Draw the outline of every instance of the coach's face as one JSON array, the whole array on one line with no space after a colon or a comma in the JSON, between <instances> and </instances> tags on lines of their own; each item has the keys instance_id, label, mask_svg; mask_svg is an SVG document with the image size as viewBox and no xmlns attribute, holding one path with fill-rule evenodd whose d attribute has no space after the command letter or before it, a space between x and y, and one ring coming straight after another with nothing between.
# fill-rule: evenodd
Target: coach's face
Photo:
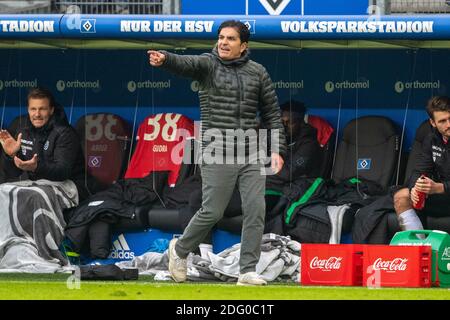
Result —
<instances>
[{"instance_id":1,"label":"coach's face","mask_svg":"<svg viewBox=\"0 0 450 320\"><path fill-rule=\"evenodd\" d=\"M241 42L240 36L238 32L235 28L231 27L226 27L221 30L218 39L218 53L220 58L224 60L233 60L239 58L243 52L247 49L247 42Z\"/></svg>"},{"instance_id":2,"label":"coach's face","mask_svg":"<svg viewBox=\"0 0 450 320\"><path fill-rule=\"evenodd\" d=\"M431 125L437 129L447 141L448 140L450 139L450 112L444 111L434 111L433 114L433 119L430 119L430 121Z\"/></svg>"}]
</instances>

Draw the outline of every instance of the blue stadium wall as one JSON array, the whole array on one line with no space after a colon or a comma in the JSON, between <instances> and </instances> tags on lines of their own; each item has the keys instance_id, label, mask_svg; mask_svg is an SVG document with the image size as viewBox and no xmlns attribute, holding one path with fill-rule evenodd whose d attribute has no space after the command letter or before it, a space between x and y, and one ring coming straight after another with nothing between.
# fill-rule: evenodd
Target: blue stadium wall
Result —
<instances>
[{"instance_id":1,"label":"blue stadium wall","mask_svg":"<svg viewBox=\"0 0 450 320\"><path fill-rule=\"evenodd\" d=\"M303 14L308 15L362 15L367 14L367 9L369 0L213 0L181 0L181 12L183 15L188 14L198 15L209 14L221 14L228 15L239 14L262 15L271 14L267 9L272 10L282 15L299 15Z\"/></svg>"},{"instance_id":2,"label":"blue stadium wall","mask_svg":"<svg viewBox=\"0 0 450 320\"><path fill-rule=\"evenodd\" d=\"M304 101L310 113L323 116L336 128L341 128L352 119L364 115L384 115L395 121L401 133L402 124L406 121L405 149L410 146L416 127L427 117L423 107L432 95L450 95L450 59L448 50L361 50L252 50L251 55L254 60L266 66L275 85L280 103L294 99ZM178 112L199 120L198 100L195 83L190 80L177 77L159 69L149 67L145 50L23 50L9 49L0 51L0 103L2 107L2 117L4 127L16 116L26 111L26 92L29 85L43 85L52 89L73 124L84 114L99 112L113 112L133 123L135 116L138 125L147 115L158 112ZM177 51L182 54L197 54L205 51Z\"/></svg>"}]
</instances>

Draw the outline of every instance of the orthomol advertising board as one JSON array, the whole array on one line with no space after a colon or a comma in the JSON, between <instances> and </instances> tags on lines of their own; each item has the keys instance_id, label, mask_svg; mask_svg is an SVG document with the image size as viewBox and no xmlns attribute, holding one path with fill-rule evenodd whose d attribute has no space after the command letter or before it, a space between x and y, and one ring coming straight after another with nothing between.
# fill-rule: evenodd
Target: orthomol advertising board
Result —
<instances>
[{"instance_id":1,"label":"orthomol advertising board","mask_svg":"<svg viewBox=\"0 0 450 320\"><path fill-rule=\"evenodd\" d=\"M421 108L431 95L448 95L450 83L450 58L446 50L338 50L251 50L251 58L267 67L280 101L291 99L303 100L310 108L332 108L341 105L347 109L356 106L356 93L358 108L405 108L407 101L410 108ZM121 51L101 50L69 50L65 51L49 50L0 50L0 59L5 62L0 65L0 97L7 106L19 105L19 91L24 95L27 88L42 84L53 90L62 104L69 105L106 106L135 106L137 97L141 106L193 107L198 105L198 82L175 76L163 70L149 67L145 50L125 50ZM199 54L208 50L197 51L174 51L180 54Z\"/></svg>"}]
</instances>

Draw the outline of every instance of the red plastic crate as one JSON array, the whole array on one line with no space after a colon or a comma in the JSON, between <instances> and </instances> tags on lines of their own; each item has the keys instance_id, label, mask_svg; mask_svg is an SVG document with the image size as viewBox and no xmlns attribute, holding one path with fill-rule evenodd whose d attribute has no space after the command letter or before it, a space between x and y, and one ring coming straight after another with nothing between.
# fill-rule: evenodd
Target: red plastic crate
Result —
<instances>
[{"instance_id":1,"label":"red plastic crate","mask_svg":"<svg viewBox=\"0 0 450 320\"><path fill-rule=\"evenodd\" d=\"M338 244L302 244L301 253L301 285L345 286L358 286L362 285L362 261L363 245Z\"/></svg>"},{"instance_id":2,"label":"red plastic crate","mask_svg":"<svg viewBox=\"0 0 450 320\"><path fill-rule=\"evenodd\" d=\"M363 285L370 287L431 287L431 246L400 246L378 245L365 245L363 257Z\"/></svg>"}]
</instances>

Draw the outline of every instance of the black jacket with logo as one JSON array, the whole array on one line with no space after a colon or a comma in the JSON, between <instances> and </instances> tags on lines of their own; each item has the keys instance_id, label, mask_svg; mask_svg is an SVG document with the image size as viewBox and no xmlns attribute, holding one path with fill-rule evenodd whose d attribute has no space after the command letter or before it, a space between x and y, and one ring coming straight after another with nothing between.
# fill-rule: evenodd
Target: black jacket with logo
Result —
<instances>
[{"instance_id":1,"label":"black jacket with logo","mask_svg":"<svg viewBox=\"0 0 450 320\"><path fill-rule=\"evenodd\" d=\"M450 142L446 144L444 142L441 134L435 129L424 139L422 145L422 151L418 159L412 175L409 181L409 186L410 188L414 187L415 183L421 174L425 174L436 182L441 182L444 186L445 194L450 196Z\"/></svg>"},{"instance_id":2,"label":"black jacket with logo","mask_svg":"<svg viewBox=\"0 0 450 320\"><path fill-rule=\"evenodd\" d=\"M17 139L19 133L22 133L21 148L17 154L20 159L26 161L31 159L35 153L38 157L38 162L37 169L33 172L20 170L14 163L13 159L3 152L1 156L5 182L10 182L22 180L34 180L45 179L53 181L63 181L69 179L76 184L81 200L86 196L84 173L84 160L80 141L74 129L68 122L63 109L59 107L55 107L55 111L46 125L41 128L35 128L26 114L15 119L8 129L11 135Z\"/></svg>"},{"instance_id":3,"label":"black jacket with logo","mask_svg":"<svg viewBox=\"0 0 450 320\"><path fill-rule=\"evenodd\" d=\"M278 191L282 191L285 185L299 178L315 178L320 176L320 172L323 155L319 144L317 140L317 130L308 124L302 124L300 131L294 141L288 144L284 164L281 171L274 175L268 175L266 178L266 188Z\"/></svg>"}]
</instances>

